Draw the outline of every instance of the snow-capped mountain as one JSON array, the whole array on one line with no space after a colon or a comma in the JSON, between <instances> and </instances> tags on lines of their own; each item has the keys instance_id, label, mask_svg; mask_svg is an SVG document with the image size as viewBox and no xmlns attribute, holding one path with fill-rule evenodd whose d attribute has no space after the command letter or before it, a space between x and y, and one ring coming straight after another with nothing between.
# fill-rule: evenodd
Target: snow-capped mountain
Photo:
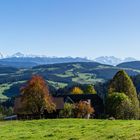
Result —
<instances>
[{"instance_id":1,"label":"snow-capped mountain","mask_svg":"<svg viewBox=\"0 0 140 140\"><path fill-rule=\"evenodd\" d=\"M25 54L21 53L22 52L18 52L9 56L6 57L9 58L28 58L26 57L31 58L40 57L40 58L44 57L48 57L44 55L39 55L27 54L29 55Z\"/></svg>"},{"instance_id":2,"label":"snow-capped mountain","mask_svg":"<svg viewBox=\"0 0 140 140\"><path fill-rule=\"evenodd\" d=\"M4 58L3 57L3 54L1 52L0 54L0 59Z\"/></svg>"},{"instance_id":3,"label":"snow-capped mountain","mask_svg":"<svg viewBox=\"0 0 140 140\"><path fill-rule=\"evenodd\" d=\"M113 56L100 56L102 57L95 58L94 61L104 64L113 65L115 66L121 63L125 62L138 61L134 58L130 57L123 59L118 58Z\"/></svg>"},{"instance_id":4,"label":"snow-capped mountain","mask_svg":"<svg viewBox=\"0 0 140 140\"><path fill-rule=\"evenodd\" d=\"M95 58L94 61L104 64L115 65L116 65L122 62L123 61L119 58L117 58L113 56L100 56L102 57Z\"/></svg>"},{"instance_id":5,"label":"snow-capped mountain","mask_svg":"<svg viewBox=\"0 0 140 140\"><path fill-rule=\"evenodd\" d=\"M132 57L128 57L124 59L123 62L129 62L136 61L138 60Z\"/></svg>"},{"instance_id":6,"label":"snow-capped mountain","mask_svg":"<svg viewBox=\"0 0 140 140\"><path fill-rule=\"evenodd\" d=\"M71 57L49 57L41 55L26 55L22 53L18 52L19 53L16 53L10 56L8 56L3 59L1 59L0 64L6 65L14 67L23 68L31 67L39 65L51 64L62 63L80 62L93 62L93 61L86 58L82 58L78 57L75 58Z\"/></svg>"},{"instance_id":7,"label":"snow-capped mountain","mask_svg":"<svg viewBox=\"0 0 140 140\"><path fill-rule=\"evenodd\" d=\"M14 54L9 57L13 57L20 58L25 56L23 53L19 52L18 52Z\"/></svg>"},{"instance_id":8,"label":"snow-capped mountain","mask_svg":"<svg viewBox=\"0 0 140 140\"><path fill-rule=\"evenodd\" d=\"M27 55L20 52L18 52L14 54L6 57L2 57L4 56L0 53L0 59L4 58L5 61L16 62L21 62L21 64L24 60L24 62L28 62L40 64L50 64L59 63L76 62L97 62L103 64L111 65L115 66L121 63L125 62L138 61L134 58L130 57L123 59L118 58L113 56L103 56L96 58L93 60L87 58L83 58L77 57L76 58L70 57L58 57L52 56L54 57L49 57L45 55L33 55L31 54Z\"/></svg>"}]
</instances>

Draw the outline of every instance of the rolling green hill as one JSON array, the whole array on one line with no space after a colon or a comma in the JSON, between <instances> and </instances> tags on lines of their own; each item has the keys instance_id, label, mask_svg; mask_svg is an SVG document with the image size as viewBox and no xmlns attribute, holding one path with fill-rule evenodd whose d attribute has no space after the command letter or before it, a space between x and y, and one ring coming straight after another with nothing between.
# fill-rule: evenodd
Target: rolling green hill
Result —
<instances>
[{"instance_id":1,"label":"rolling green hill","mask_svg":"<svg viewBox=\"0 0 140 140\"><path fill-rule=\"evenodd\" d=\"M117 67L128 68L140 70L140 61L135 61L131 62L128 62L122 63L116 66L119 66Z\"/></svg>"},{"instance_id":2,"label":"rolling green hill","mask_svg":"<svg viewBox=\"0 0 140 140\"><path fill-rule=\"evenodd\" d=\"M86 84L94 84L98 82L103 82L112 78L117 71L121 69L121 68L108 65L104 65L99 63L93 62L77 62L73 63L68 63L54 64L37 66L32 68L26 69L20 69L9 67L0 67L0 98L6 99L9 97L15 96L19 94L19 90L22 85L34 75L39 75L43 76L46 80L53 88L57 89L62 88L68 85L72 85L73 83ZM129 75L136 75L140 73L140 70L137 70L128 68L124 68Z\"/></svg>"},{"instance_id":3,"label":"rolling green hill","mask_svg":"<svg viewBox=\"0 0 140 140\"><path fill-rule=\"evenodd\" d=\"M71 119L57 119L55 120L43 120L23 121L22 121L0 122L0 129L1 127L0 136L0 140L133 140L139 140L140 136L140 122L138 121L130 121L126 120L126 121L119 120L115 121L105 120L97 120Z\"/></svg>"}]
</instances>

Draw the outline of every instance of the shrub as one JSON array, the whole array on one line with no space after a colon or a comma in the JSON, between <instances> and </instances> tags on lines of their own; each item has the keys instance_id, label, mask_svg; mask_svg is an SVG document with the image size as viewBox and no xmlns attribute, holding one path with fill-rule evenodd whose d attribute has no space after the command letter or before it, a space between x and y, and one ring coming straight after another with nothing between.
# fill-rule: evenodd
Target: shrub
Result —
<instances>
[{"instance_id":1,"label":"shrub","mask_svg":"<svg viewBox=\"0 0 140 140\"><path fill-rule=\"evenodd\" d=\"M132 103L132 101L123 93L113 93L109 95L108 96L106 102L106 113L110 116L108 117L113 117L117 119L135 119L135 114L134 109Z\"/></svg>"},{"instance_id":2,"label":"shrub","mask_svg":"<svg viewBox=\"0 0 140 140\"><path fill-rule=\"evenodd\" d=\"M80 101L80 102L75 104L74 113L76 118L89 118L89 114L90 116L93 112L94 114L94 108L92 108L90 104L88 102L84 101Z\"/></svg>"},{"instance_id":3,"label":"shrub","mask_svg":"<svg viewBox=\"0 0 140 140\"><path fill-rule=\"evenodd\" d=\"M59 117L66 118L70 118L74 117L74 105L69 103L65 103L64 108L65 109L61 110L59 115L61 116Z\"/></svg>"}]
</instances>

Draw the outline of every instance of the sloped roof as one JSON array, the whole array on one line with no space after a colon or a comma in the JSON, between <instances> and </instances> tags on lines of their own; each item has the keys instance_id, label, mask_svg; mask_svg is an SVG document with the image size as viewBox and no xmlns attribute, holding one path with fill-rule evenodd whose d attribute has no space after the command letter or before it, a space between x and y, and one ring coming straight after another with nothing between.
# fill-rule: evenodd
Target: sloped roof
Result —
<instances>
[{"instance_id":1,"label":"sloped roof","mask_svg":"<svg viewBox=\"0 0 140 140\"><path fill-rule=\"evenodd\" d=\"M27 110L25 113L23 106L23 104L21 100L21 97L17 97L15 100L14 107L14 111L16 114L33 114L29 112L27 113ZM52 100L55 105L56 105L56 109L64 109L64 101L63 97L52 97Z\"/></svg>"},{"instance_id":2,"label":"sloped roof","mask_svg":"<svg viewBox=\"0 0 140 140\"><path fill-rule=\"evenodd\" d=\"M21 99L21 97L17 97L15 100L14 107L14 112L17 114L25 114L24 110L23 112L23 107Z\"/></svg>"},{"instance_id":3,"label":"sloped roof","mask_svg":"<svg viewBox=\"0 0 140 140\"><path fill-rule=\"evenodd\" d=\"M63 97L53 97L52 100L56 106L56 109L64 109L64 101Z\"/></svg>"}]
</instances>

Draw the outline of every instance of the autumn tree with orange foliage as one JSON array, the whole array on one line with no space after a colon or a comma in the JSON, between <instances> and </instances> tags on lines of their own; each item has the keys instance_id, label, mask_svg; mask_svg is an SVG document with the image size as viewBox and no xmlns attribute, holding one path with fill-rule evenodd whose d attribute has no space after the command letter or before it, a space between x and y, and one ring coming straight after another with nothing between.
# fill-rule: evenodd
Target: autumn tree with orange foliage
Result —
<instances>
[{"instance_id":1,"label":"autumn tree with orange foliage","mask_svg":"<svg viewBox=\"0 0 140 140\"><path fill-rule=\"evenodd\" d=\"M38 76L33 76L31 80L28 81L26 86L22 88L21 89L21 99L23 106L25 112L28 113L40 115L44 113L45 110L50 113L54 111L55 109L55 105L52 101L51 96L49 93L48 87L45 81L42 77Z\"/></svg>"},{"instance_id":2,"label":"autumn tree with orange foliage","mask_svg":"<svg viewBox=\"0 0 140 140\"><path fill-rule=\"evenodd\" d=\"M90 115L95 112L93 107L91 107L90 103L86 101L80 101L80 102L75 104L75 106L74 110L76 118L89 118Z\"/></svg>"},{"instance_id":3,"label":"autumn tree with orange foliage","mask_svg":"<svg viewBox=\"0 0 140 140\"><path fill-rule=\"evenodd\" d=\"M74 87L71 92L73 94L83 94L83 90L78 87Z\"/></svg>"}]
</instances>

